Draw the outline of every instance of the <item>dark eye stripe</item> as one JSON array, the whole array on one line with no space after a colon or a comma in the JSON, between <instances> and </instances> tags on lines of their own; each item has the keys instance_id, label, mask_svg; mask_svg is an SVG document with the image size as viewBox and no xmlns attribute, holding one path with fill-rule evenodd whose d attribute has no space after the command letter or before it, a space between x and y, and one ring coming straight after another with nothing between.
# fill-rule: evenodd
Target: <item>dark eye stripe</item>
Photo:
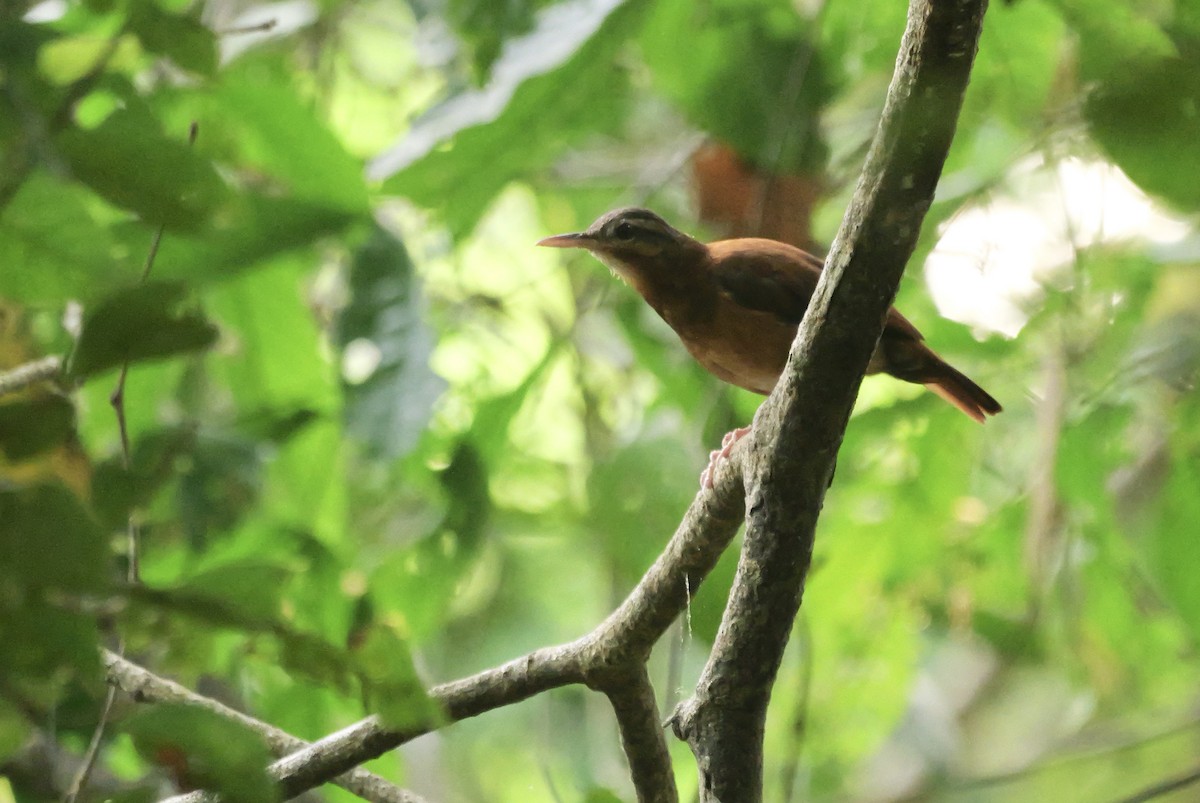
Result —
<instances>
[{"instance_id":1,"label":"dark eye stripe","mask_svg":"<svg viewBox=\"0 0 1200 803\"><path fill-rule=\"evenodd\" d=\"M627 241L636 238L644 240L656 239L661 240L669 240L673 239L661 221L649 219L624 218L615 222L611 230L612 234L615 239Z\"/></svg>"}]
</instances>

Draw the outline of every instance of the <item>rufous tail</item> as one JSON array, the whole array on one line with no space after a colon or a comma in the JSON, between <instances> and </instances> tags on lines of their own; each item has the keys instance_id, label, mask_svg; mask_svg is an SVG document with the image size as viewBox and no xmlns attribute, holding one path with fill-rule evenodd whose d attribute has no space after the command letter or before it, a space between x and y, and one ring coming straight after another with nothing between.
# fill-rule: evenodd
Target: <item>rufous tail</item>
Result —
<instances>
[{"instance_id":1,"label":"rufous tail","mask_svg":"<svg viewBox=\"0 0 1200 803\"><path fill-rule=\"evenodd\" d=\"M925 375L921 381L930 390L978 422L983 423L988 415L994 415L1002 411L1002 407L995 399L972 380L936 356L926 367Z\"/></svg>"}]
</instances>

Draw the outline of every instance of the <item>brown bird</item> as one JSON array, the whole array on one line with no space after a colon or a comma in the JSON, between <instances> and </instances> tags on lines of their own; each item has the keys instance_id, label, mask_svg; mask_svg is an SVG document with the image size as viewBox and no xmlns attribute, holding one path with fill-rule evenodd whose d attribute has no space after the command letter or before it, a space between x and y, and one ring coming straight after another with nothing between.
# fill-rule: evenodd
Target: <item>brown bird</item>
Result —
<instances>
[{"instance_id":1,"label":"brown bird","mask_svg":"<svg viewBox=\"0 0 1200 803\"><path fill-rule=\"evenodd\" d=\"M653 212L639 208L625 208L606 213L583 232L552 236L537 243L541 246L586 249L641 295L678 335L686 348L703 367L722 380L760 394L768 394L776 384L823 267L822 260L792 245L764 238L738 238L704 244L675 229ZM890 308L880 342L868 365L867 374L884 373L908 382L922 384L978 422L1002 410L994 398L925 345L920 331L894 308ZM727 455L732 443L747 430L732 432L714 458ZM709 469L702 483L708 486Z\"/></svg>"}]
</instances>

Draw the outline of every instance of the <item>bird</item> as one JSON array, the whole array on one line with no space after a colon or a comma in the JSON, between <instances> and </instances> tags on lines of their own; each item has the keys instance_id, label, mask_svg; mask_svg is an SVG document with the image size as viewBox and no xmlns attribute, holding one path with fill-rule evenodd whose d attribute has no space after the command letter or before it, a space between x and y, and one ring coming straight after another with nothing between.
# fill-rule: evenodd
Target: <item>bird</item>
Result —
<instances>
[{"instance_id":1,"label":"bird","mask_svg":"<svg viewBox=\"0 0 1200 803\"><path fill-rule=\"evenodd\" d=\"M602 215L584 231L550 236L536 243L541 247L586 249L640 295L675 332L688 352L710 373L728 383L762 395L770 394L782 373L791 346L823 269L823 260L791 244L763 238L747 237L704 243L672 227L661 216L645 208L625 206ZM927 347L920 331L894 307L888 310L882 335L865 373L884 373L907 382L923 385L979 423L1002 411L1001 405L977 384ZM727 434L719 451L714 451L701 481L702 487L710 487L715 465L750 428L744 427Z\"/></svg>"}]
</instances>

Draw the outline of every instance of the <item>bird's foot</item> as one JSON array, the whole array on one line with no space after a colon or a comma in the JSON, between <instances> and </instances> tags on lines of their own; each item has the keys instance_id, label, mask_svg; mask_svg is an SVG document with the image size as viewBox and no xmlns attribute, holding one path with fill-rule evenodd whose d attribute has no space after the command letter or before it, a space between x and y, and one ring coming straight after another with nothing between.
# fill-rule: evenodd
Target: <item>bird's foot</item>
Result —
<instances>
[{"instance_id":1,"label":"bird's foot","mask_svg":"<svg viewBox=\"0 0 1200 803\"><path fill-rule=\"evenodd\" d=\"M743 437L751 431L750 426L735 429L725 434L722 440L722 448L710 452L709 463L700 476L700 484L702 490L713 488L716 469L720 460L728 458L734 445Z\"/></svg>"}]
</instances>

